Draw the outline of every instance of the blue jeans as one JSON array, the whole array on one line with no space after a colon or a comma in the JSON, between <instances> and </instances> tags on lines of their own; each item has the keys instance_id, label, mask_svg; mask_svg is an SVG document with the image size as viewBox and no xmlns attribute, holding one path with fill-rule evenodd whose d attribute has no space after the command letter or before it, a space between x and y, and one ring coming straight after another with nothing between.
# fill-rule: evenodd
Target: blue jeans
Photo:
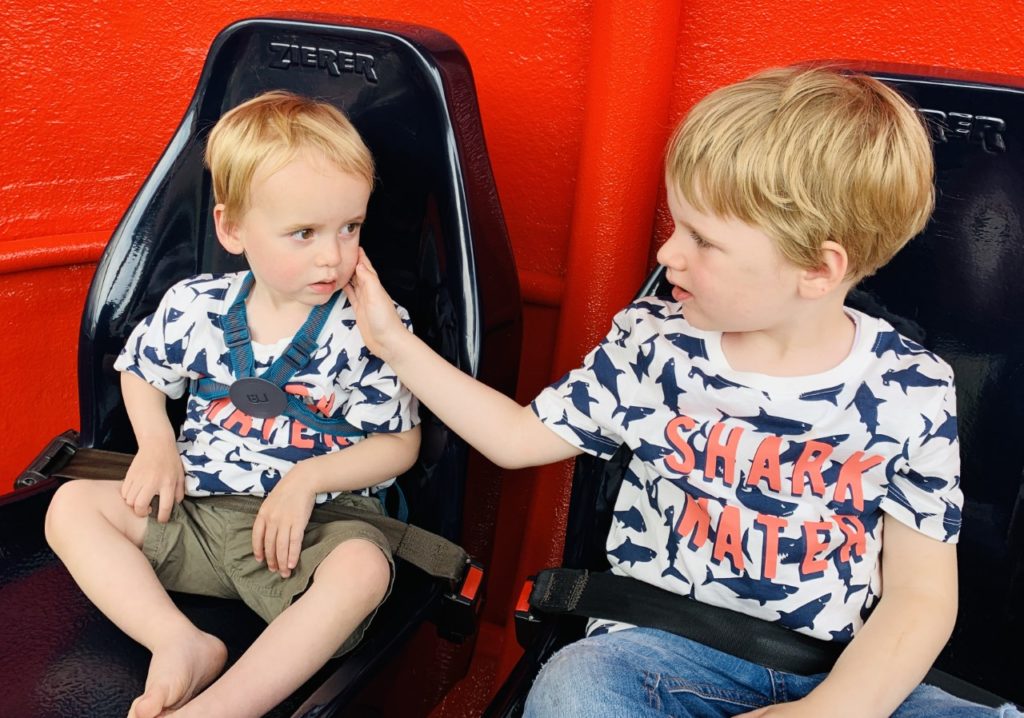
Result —
<instances>
[{"instance_id":1,"label":"blue jeans","mask_svg":"<svg viewBox=\"0 0 1024 718\"><path fill-rule=\"evenodd\" d=\"M530 692L525 709L525 718L664 718L704 718L733 716L772 704L796 700L807 695L827 675L802 676L770 670L667 632L646 628L636 628L585 638L560 650L543 667ZM892 715L897 718L1019 718L1022 714L1011 706L994 709L961 700L937 688L922 684L916 688Z\"/></svg>"}]
</instances>

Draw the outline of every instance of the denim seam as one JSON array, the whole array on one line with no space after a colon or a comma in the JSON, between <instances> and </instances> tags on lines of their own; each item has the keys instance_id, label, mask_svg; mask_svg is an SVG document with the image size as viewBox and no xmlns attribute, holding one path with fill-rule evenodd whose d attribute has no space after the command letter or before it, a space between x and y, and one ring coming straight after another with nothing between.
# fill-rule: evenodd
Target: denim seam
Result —
<instances>
[{"instance_id":1,"label":"denim seam","mask_svg":"<svg viewBox=\"0 0 1024 718\"><path fill-rule=\"evenodd\" d=\"M670 693L690 693L706 699L723 701L752 708L762 708L766 703L764 696L760 696L753 692L742 692L725 689L712 684L696 683L680 678L665 679L665 689Z\"/></svg>"}]
</instances>

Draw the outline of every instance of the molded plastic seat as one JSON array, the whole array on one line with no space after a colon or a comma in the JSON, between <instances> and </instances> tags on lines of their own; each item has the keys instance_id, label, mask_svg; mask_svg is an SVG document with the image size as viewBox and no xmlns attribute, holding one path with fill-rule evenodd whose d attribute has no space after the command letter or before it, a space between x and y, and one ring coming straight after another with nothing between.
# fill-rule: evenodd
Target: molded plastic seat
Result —
<instances>
[{"instance_id":1,"label":"molded plastic seat","mask_svg":"<svg viewBox=\"0 0 1024 718\"><path fill-rule=\"evenodd\" d=\"M956 630L935 666L952 676L944 687L967 698L996 705L1002 698L1024 704L1024 688L1015 656L1024 642L1024 461L1024 277L1024 80L977 76L952 79L924 68L850 65L891 84L915 101L932 126L937 172L937 207L929 226L876 275L861 282L847 303L889 320L897 329L941 355L956 370L963 487L966 497L959 550L960 608ZM563 562L569 568L608 569L604 548L613 506L630 454L624 448L607 462L584 456L576 461ZM490 707L487 716L518 715L538 668L556 649L584 634L582 619L546 619ZM660 271L656 271L638 294L669 294Z\"/></svg>"},{"instance_id":2,"label":"molded plastic seat","mask_svg":"<svg viewBox=\"0 0 1024 718\"><path fill-rule=\"evenodd\" d=\"M392 296L410 311L417 334L452 363L509 394L514 391L521 329L518 284L482 135L472 79L466 59L451 38L421 27L332 18L300 20L260 19L243 21L226 28L213 42L196 91L179 129L117 228L96 271L83 316L79 349L80 446L133 452L135 446L112 364L134 325L153 310L165 290L177 280L201 272L233 271L244 266L218 246L211 217L212 194L201 156L208 131L224 111L265 90L283 88L334 102L348 114L375 156L379 181L370 202L362 243ZM0 716L121 716L142 688L149 654L94 610L44 543L42 526L54 482L44 481L0 499L0 671L10 679L0 695ZM400 564L395 588L358 650L333 663L271 715L330 715L349 698L425 617L436 611L443 587L417 570ZM461 530L468 447L425 411L420 462L399 480L408 502L410 522L458 542ZM177 595L180 605L197 624L225 639L233 661L265 625L240 602Z\"/></svg>"}]
</instances>

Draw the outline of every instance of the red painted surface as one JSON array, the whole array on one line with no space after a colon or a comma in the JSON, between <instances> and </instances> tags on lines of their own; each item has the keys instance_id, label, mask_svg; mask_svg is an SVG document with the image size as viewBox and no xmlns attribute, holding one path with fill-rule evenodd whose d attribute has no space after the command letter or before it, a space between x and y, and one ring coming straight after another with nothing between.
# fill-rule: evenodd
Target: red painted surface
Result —
<instances>
[{"instance_id":1,"label":"red painted surface","mask_svg":"<svg viewBox=\"0 0 1024 718\"><path fill-rule=\"evenodd\" d=\"M655 0L651 2L538 0L504 3L467 0L350 0L345 13L425 24L446 32L462 45L473 67L489 150L524 290L526 329L518 398L527 402L541 386L568 368L606 331L611 314L632 295L666 226L659 189L661 146L672 125L705 92L770 65L825 58L899 62L1024 76L1024 17L1016 0L970 3L933 0L819 2L815 0ZM147 0L126 4L73 0L59 4L9 0L0 7L0 43L7 61L0 129L0 368L1 415L0 492L9 488L16 474L50 436L77 423L74 377L78 316L99 245L111 231L181 118L211 40L222 27L239 18L293 11L296 5L280 0L248 0L227 5L188 0ZM503 483L483 624L468 677L435 709L438 716L478 715L490 692L518 655L507 624L522 576L559 559L569 469L565 465L519 473ZM462 668L467 656L451 650L432 661ZM337 13L337 3L308 0L302 10Z\"/></svg>"}]
</instances>

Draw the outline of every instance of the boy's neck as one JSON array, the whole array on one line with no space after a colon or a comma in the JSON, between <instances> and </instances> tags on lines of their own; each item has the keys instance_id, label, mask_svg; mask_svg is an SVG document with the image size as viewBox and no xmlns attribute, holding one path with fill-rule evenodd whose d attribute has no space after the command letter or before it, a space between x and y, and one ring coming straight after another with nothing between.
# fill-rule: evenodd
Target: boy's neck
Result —
<instances>
[{"instance_id":1,"label":"boy's neck","mask_svg":"<svg viewBox=\"0 0 1024 718\"><path fill-rule=\"evenodd\" d=\"M293 337L308 317L312 307L294 302L282 304L274 302L272 298L254 287L246 302L246 310L249 328L252 340L261 344L274 344L284 339Z\"/></svg>"},{"instance_id":2,"label":"boy's neck","mask_svg":"<svg viewBox=\"0 0 1024 718\"><path fill-rule=\"evenodd\" d=\"M856 335L856 324L844 309L841 301L831 304L827 307L818 307L802 315L789 318L777 325L761 331L722 333L721 350L734 370L774 376L809 376L827 371L837 366L850 355Z\"/></svg>"}]
</instances>

